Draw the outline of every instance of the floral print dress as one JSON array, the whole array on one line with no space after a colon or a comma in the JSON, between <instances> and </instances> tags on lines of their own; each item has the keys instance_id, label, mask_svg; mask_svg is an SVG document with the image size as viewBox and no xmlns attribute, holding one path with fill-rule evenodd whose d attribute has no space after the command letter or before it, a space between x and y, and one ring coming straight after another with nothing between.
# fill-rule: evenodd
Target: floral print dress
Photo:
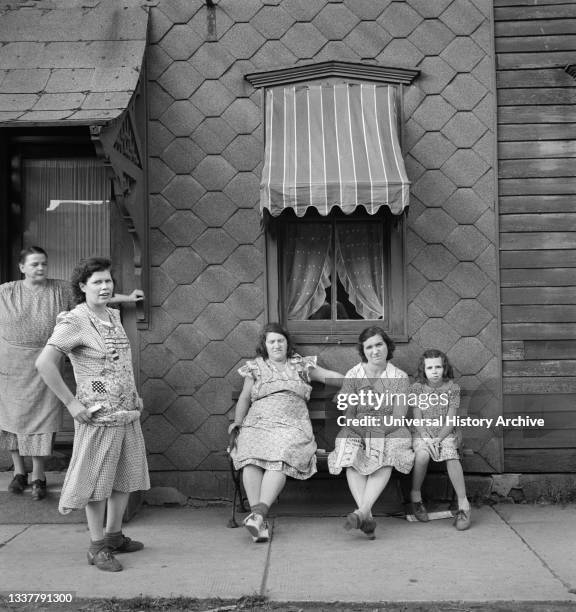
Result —
<instances>
[{"instance_id":1,"label":"floral print dress","mask_svg":"<svg viewBox=\"0 0 576 612\"><path fill-rule=\"evenodd\" d=\"M316 357L305 357L295 355L287 361L289 367L281 371L268 361L260 357L248 362L238 370L241 376L252 378L254 382L251 392L251 405L240 429L235 448L230 452L235 468L240 469L247 465L255 465L266 470L280 471L288 476L298 479L307 479L316 472L316 444L308 411L307 403L311 390L309 371L316 367Z\"/></svg>"}]
</instances>

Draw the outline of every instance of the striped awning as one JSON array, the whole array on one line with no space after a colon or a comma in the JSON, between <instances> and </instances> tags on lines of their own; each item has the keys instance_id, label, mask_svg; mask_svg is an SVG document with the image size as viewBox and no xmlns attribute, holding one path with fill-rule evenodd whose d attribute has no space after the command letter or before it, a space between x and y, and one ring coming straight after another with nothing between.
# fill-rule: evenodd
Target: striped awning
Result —
<instances>
[{"instance_id":1,"label":"striped awning","mask_svg":"<svg viewBox=\"0 0 576 612\"><path fill-rule=\"evenodd\" d=\"M390 85L343 83L342 84L298 85L268 89L266 100L266 133L265 156L260 189L262 210L267 209L275 217L287 209L293 209L297 216L303 216L309 207L314 207L321 215L327 215L333 207L339 206L344 213L350 213L362 205L372 215L382 206L388 206L394 214L400 214L409 203L409 184L401 152L397 131L397 112L396 89Z\"/></svg>"}]
</instances>

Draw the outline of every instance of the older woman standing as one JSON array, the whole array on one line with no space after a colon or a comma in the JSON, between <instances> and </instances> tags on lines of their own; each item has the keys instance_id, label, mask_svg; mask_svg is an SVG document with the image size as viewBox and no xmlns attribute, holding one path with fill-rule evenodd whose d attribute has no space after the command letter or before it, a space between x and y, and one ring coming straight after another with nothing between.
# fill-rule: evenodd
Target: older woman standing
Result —
<instances>
[{"instance_id":1,"label":"older woman standing","mask_svg":"<svg viewBox=\"0 0 576 612\"><path fill-rule=\"evenodd\" d=\"M258 357L249 361L237 371L244 377L244 385L237 403L234 422L230 427L230 432L239 427L236 445L230 452L236 469L243 469L243 481L251 511L243 523L256 542L268 541L269 535L266 519L269 509L285 485L287 476L299 479L307 479L316 472L316 447L306 401L310 398L311 381L340 385L342 377L340 373L319 367L315 357L303 357L296 352L288 332L277 323L270 323L263 328L256 351Z\"/></svg>"},{"instance_id":2,"label":"older woman standing","mask_svg":"<svg viewBox=\"0 0 576 612\"><path fill-rule=\"evenodd\" d=\"M25 279L0 285L0 449L10 450L14 467L14 477L9 486L9 491L19 494L29 485L22 456L32 456L32 497L38 501L46 496L46 483L44 467L46 457L51 455L54 434L59 430L60 402L44 383L33 364L53 330L58 313L68 310L74 306L75 302L70 282L47 278L48 257L45 251L36 245L20 251L19 268ZM136 289L132 294L115 296L114 301L136 301L142 298L142 292Z\"/></svg>"},{"instance_id":3,"label":"older woman standing","mask_svg":"<svg viewBox=\"0 0 576 612\"><path fill-rule=\"evenodd\" d=\"M63 486L59 506L60 513L66 514L74 509L85 508L91 540L87 556L89 563L105 571L119 571L123 568L113 553L134 552L143 548L143 544L122 535L122 520L130 492L148 489L150 485L143 437L140 424L141 401L135 386L129 343L117 311L106 307L113 293L110 260L102 258L91 258L80 263L73 272L72 283L79 305L70 312L59 315L54 332L35 363L45 382L66 406L76 422L73 453ZM77 384L75 397L61 376L58 364L63 353L70 356ZM103 526L106 512L106 533Z\"/></svg>"},{"instance_id":4,"label":"older woman standing","mask_svg":"<svg viewBox=\"0 0 576 612\"><path fill-rule=\"evenodd\" d=\"M334 451L328 457L329 472L337 475L345 468L349 488L357 506L356 510L348 515L344 524L345 529L361 529L370 539L374 539L376 523L372 515L372 508L387 485L394 468L403 473L411 472L414 459L409 429L401 425L407 407L401 396L407 392L409 380L407 374L392 364L390 360L393 356L395 345L382 328L375 326L363 329L359 337L357 348L362 361L348 371L340 395L349 399L346 417L351 418L373 417L375 424L365 427L343 427L337 437ZM379 404L375 397L377 393L384 401Z\"/></svg>"}]
</instances>

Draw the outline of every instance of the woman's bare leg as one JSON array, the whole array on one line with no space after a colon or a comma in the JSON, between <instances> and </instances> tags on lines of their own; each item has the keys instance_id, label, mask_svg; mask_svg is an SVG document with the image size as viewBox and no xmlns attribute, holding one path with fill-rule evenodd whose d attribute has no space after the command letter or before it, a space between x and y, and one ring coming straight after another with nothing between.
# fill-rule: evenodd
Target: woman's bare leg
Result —
<instances>
[{"instance_id":1,"label":"woman's bare leg","mask_svg":"<svg viewBox=\"0 0 576 612\"><path fill-rule=\"evenodd\" d=\"M243 484L247 495L250 506L253 506L260 502L262 483L264 472L263 468L253 465L246 465L242 471Z\"/></svg>"}]
</instances>

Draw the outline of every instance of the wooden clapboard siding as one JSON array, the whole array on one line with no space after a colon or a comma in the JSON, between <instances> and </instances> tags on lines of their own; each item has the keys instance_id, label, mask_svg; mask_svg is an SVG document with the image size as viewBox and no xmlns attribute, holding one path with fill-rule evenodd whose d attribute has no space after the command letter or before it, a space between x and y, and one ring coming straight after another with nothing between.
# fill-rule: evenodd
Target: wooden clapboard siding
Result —
<instances>
[{"instance_id":1,"label":"wooden clapboard siding","mask_svg":"<svg viewBox=\"0 0 576 612\"><path fill-rule=\"evenodd\" d=\"M506 142L500 144L500 159L530 159L535 157L544 158L572 158L576 157L576 142L573 140L558 140L546 141L540 140L536 142Z\"/></svg>"},{"instance_id":2,"label":"wooden clapboard siding","mask_svg":"<svg viewBox=\"0 0 576 612\"><path fill-rule=\"evenodd\" d=\"M559 393L564 394L576 394L576 377L551 377L541 376L535 377L525 376L527 377L520 376L516 377L505 377L503 381L503 389L506 394L549 394L551 402L554 395Z\"/></svg>"},{"instance_id":3,"label":"wooden clapboard siding","mask_svg":"<svg viewBox=\"0 0 576 612\"><path fill-rule=\"evenodd\" d=\"M503 431L504 470L522 472L575 471L576 462L576 82L563 68L576 62L576 3L572 0L494 0L495 42L497 65L500 261L504 415L536 415L545 419L544 428L516 428Z\"/></svg>"},{"instance_id":4,"label":"wooden clapboard siding","mask_svg":"<svg viewBox=\"0 0 576 612\"><path fill-rule=\"evenodd\" d=\"M499 202L499 207L502 221L506 218L502 215L518 213L540 213L548 213L575 212L575 197L572 195L543 195L501 196Z\"/></svg>"},{"instance_id":5,"label":"wooden clapboard siding","mask_svg":"<svg viewBox=\"0 0 576 612\"><path fill-rule=\"evenodd\" d=\"M540 140L554 141L569 140L576 138L576 124L552 123L544 123L540 124L500 124L498 132L499 143L512 142L533 143Z\"/></svg>"},{"instance_id":6,"label":"wooden clapboard siding","mask_svg":"<svg viewBox=\"0 0 576 612\"><path fill-rule=\"evenodd\" d=\"M524 342L520 341L502 341L502 355L503 361L520 360L525 359L525 355Z\"/></svg>"},{"instance_id":7,"label":"wooden clapboard siding","mask_svg":"<svg viewBox=\"0 0 576 612\"><path fill-rule=\"evenodd\" d=\"M572 323L536 323L502 323L502 336L503 340L526 340L569 339L576 339L576 326Z\"/></svg>"},{"instance_id":8,"label":"wooden clapboard siding","mask_svg":"<svg viewBox=\"0 0 576 612\"><path fill-rule=\"evenodd\" d=\"M551 322L559 320L576 322L576 305L549 305L545 306L539 305L522 305L508 306L504 305L502 308L502 322L507 323L530 322L530 323Z\"/></svg>"},{"instance_id":9,"label":"wooden clapboard siding","mask_svg":"<svg viewBox=\"0 0 576 612\"><path fill-rule=\"evenodd\" d=\"M534 359L538 358L545 359L552 359L556 358L565 359L576 359L576 340L551 340L547 341L527 341L523 342L523 346L524 354L526 359ZM571 397L571 407L574 408L574 399Z\"/></svg>"},{"instance_id":10,"label":"wooden clapboard siding","mask_svg":"<svg viewBox=\"0 0 576 612\"><path fill-rule=\"evenodd\" d=\"M524 250L502 251L501 256L501 268L539 268L576 267L576 249L562 249L557 250L544 250L536 251Z\"/></svg>"},{"instance_id":11,"label":"wooden clapboard siding","mask_svg":"<svg viewBox=\"0 0 576 612\"><path fill-rule=\"evenodd\" d=\"M527 376L531 377L558 376L565 376L569 377L576 372L576 360L569 360L558 359L554 360L513 361L504 363L503 372L503 376L508 377Z\"/></svg>"},{"instance_id":12,"label":"wooden clapboard siding","mask_svg":"<svg viewBox=\"0 0 576 612\"><path fill-rule=\"evenodd\" d=\"M503 288L501 291L501 300L504 305L512 305L517 304L521 305L532 304L573 304L576 300L576 287L555 287L551 288L547 287L537 287L527 288L521 287L519 288Z\"/></svg>"},{"instance_id":13,"label":"wooden clapboard siding","mask_svg":"<svg viewBox=\"0 0 576 612\"><path fill-rule=\"evenodd\" d=\"M521 195L531 196L536 195L556 195L567 194L574 196L576 193L576 177L562 177L553 179L543 178L505 179L499 178L499 194L505 196L510 195L514 196Z\"/></svg>"},{"instance_id":14,"label":"wooden clapboard siding","mask_svg":"<svg viewBox=\"0 0 576 612\"><path fill-rule=\"evenodd\" d=\"M503 269L501 275L501 287L536 286L550 287L553 286L571 286L576 285L576 271L572 268L557 268L553 269Z\"/></svg>"},{"instance_id":15,"label":"wooden clapboard siding","mask_svg":"<svg viewBox=\"0 0 576 612\"><path fill-rule=\"evenodd\" d=\"M535 231L556 232L576 231L576 211L568 213L537 213L515 214L503 215L501 219L501 231L510 232L531 232Z\"/></svg>"},{"instance_id":16,"label":"wooden clapboard siding","mask_svg":"<svg viewBox=\"0 0 576 612\"><path fill-rule=\"evenodd\" d=\"M511 178L524 177L528 178L551 177L564 177L570 174L574 169L575 165L573 159L554 158L556 159L539 158L535 159L503 160L499 162L499 173L502 178Z\"/></svg>"},{"instance_id":17,"label":"wooden clapboard siding","mask_svg":"<svg viewBox=\"0 0 576 612\"><path fill-rule=\"evenodd\" d=\"M574 406L573 405L574 399L572 395L568 394L555 394L552 400L549 395L530 394L532 395L512 395L505 397L503 411L504 416L511 416L523 414L539 417L553 411L556 413L573 413Z\"/></svg>"},{"instance_id":18,"label":"wooden clapboard siding","mask_svg":"<svg viewBox=\"0 0 576 612\"><path fill-rule=\"evenodd\" d=\"M500 248L503 250L535 250L568 249L572 250L575 246L574 237L574 232L530 232L518 233L510 232L508 233L502 232L500 236ZM545 213L541 216L545 219Z\"/></svg>"},{"instance_id":19,"label":"wooden clapboard siding","mask_svg":"<svg viewBox=\"0 0 576 612\"><path fill-rule=\"evenodd\" d=\"M495 32L501 41L500 44L504 43L506 38L524 36L538 37L541 33L538 21L502 21L495 24ZM566 19L564 20L550 21L547 26L547 35L550 36L565 34L576 35L576 19Z\"/></svg>"},{"instance_id":20,"label":"wooden clapboard siding","mask_svg":"<svg viewBox=\"0 0 576 612\"><path fill-rule=\"evenodd\" d=\"M574 445L574 438L576 435L576 428L566 429L553 429L543 428L535 431L530 429L525 435L523 432L516 430L505 432L503 437L505 446L510 449L522 449L526 448L539 449L547 449L551 447L571 449Z\"/></svg>"},{"instance_id":21,"label":"wooden clapboard siding","mask_svg":"<svg viewBox=\"0 0 576 612\"><path fill-rule=\"evenodd\" d=\"M574 122L576 115L576 109L569 106L566 108L560 105L548 105L544 108L540 106L506 106L500 107L499 104L498 113L498 120L499 124L515 124L522 123L526 124L546 122L547 123L565 123ZM554 66L553 70L561 70L561 63ZM574 59L574 52L571 52L572 60Z\"/></svg>"}]
</instances>

